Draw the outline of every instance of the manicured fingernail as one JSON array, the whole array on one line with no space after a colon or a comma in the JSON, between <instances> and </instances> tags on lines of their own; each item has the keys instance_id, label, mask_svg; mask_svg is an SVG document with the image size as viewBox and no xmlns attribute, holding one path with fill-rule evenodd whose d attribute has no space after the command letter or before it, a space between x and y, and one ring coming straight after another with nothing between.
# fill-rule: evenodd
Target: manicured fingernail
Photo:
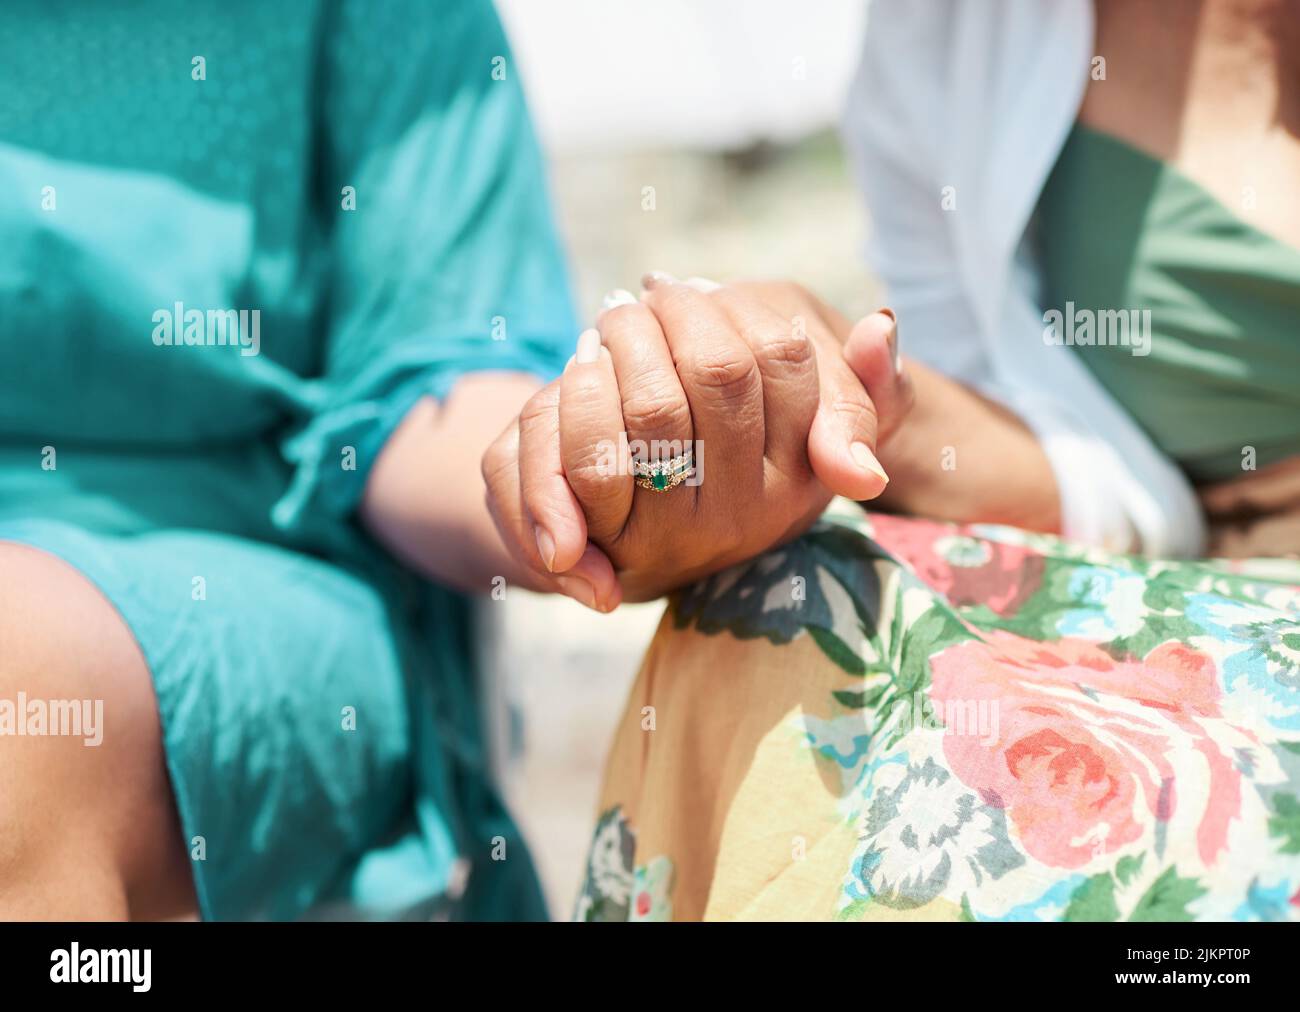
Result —
<instances>
[{"instance_id":1,"label":"manicured fingernail","mask_svg":"<svg viewBox=\"0 0 1300 1012\"><path fill-rule=\"evenodd\" d=\"M589 328L582 333L578 340L575 357L577 364L589 364L598 361L601 345L601 339L599 331L593 328Z\"/></svg>"},{"instance_id":2,"label":"manicured fingernail","mask_svg":"<svg viewBox=\"0 0 1300 1012\"><path fill-rule=\"evenodd\" d=\"M891 350L893 365L896 375L900 375L903 370L897 318L892 309L885 307L878 311L889 317L892 323L888 338Z\"/></svg>"},{"instance_id":3,"label":"manicured fingernail","mask_svg":"<svg viewBox=\"0 0 1300 1012\"><path fill-rule=\"evenodd\" d=\"M602 304L605 310L613 309L622 306L636 304L638 301L637 297L627 290L621 289L613 289L604 296Z\"/></svg>"},{"instance_id":4,"label":"manicured fingernail","mask_svg":"<svg viewBox=\"0 0 1300 1012\"><path fill-rule=\"evenodd\" d=\"M642 288L648 291L652 290L659 285L666 285L676 283L677 279L673 275L660 271L652 271L643 275L641 280Z\"/></svg>"},{"instance_id":5,"label":"manicured fingernail","mask_svg":"<svg viewBox=\"0 0 1300 1012\"><path fill-rule=\"evenodd\" d=\"M535 528L535 536L538 549L547 570L553 572L556 547L554 540L548 531L538 524Z\"/></svg>"},{"instance_id":6,"label":"manicured fingernail","mask_svg":"<svg viewBox=\"0 0 1300 1012\"><path fill-rule=\"evenodd\" d=\"M597 609L595 590L591 584L581 578L572 576L557 577L557 582L562 591L568 596L593 609Z\"/></svg>"},{"instance_id":7,"label":"manicured fingernail","mask_svg":"<svg viewBox=\"0 0 1300 1012\"><path fill-rule=\"evenodd\" d=\"M859 442L853 442L850 448L851 455L860 468L877 475L887 483L889 478L875 455L866 444Z\"/></svg>"},{"instance_id":8,"label":"manicured fingernail","mask_svg":"<svg viewBox=\"0 0 1300 1012\"><path fill-rule=\"evenodd\" d=\"M724 287L719 283L710 279L699 277L691 277L686 279L683 283L688 286L701 292L711 292Z\"/></svg>"}]
</instances>

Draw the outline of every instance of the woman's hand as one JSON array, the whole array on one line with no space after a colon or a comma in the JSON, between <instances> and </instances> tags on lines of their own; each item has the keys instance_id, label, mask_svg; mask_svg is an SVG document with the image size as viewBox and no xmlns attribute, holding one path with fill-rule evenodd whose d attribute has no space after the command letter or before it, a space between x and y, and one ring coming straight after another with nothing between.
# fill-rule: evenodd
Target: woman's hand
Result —
<instances>
[{"instance_id":1,"label":"woman's hand","mask_svg":"<svg viewBox=\"0 0 1300 1012\"><path fill-rule=\"evenodd\" d=\"M536 590L574 593L601 581L616 584L612 566L604 553L592 545L572 568L579 576L540 574L526 564L518 551L504 543L485 505L481 458L508 420L516 427L519 410L540 387L538 378L522 373L483 371L464 375L441 403L430 397L417 402L387 441L370 471L358 517L370 533L399 559L436 582L471 593L484 593L502 581ZM428 466L436 458L438 468Z\"/></svg>"},{"instance_id":2,"label":"woman's hand","mask_svg":"<svg viewBox=\"0 0 1300 1012\"><path fill-rule=\"evenodd\" d=\"M995 523L1050 533L1060 532L1061 507L1055 475L1044 450L1025 422L1004 406L925 365L901 355L897 325L890 331L888 356L865 320L855 328L849 320L800 286L788 283L753 283L737 286L761 297L779 311L793 317L800 314L819 317L844 344L844 357L870 394L882 421L875 451L892 480L872 506L899 513L961 523Z\"/></svg>"},{"instance_id":3,"label":"woman's hand","mask_svg":"<svg viewBox=\"0 0 1300 1012\"><path fill-rule=\"evenodd\" d=\"M890 313L871 314L852 329L847 348L841 346L825 308L795 286L721 286L652 275L642 300L617 292L593 331L586 332L563 377L538 394L483 458L490 507L506 543L532 564L539 577L562 573L591 583L570 595L605 611L622 599L646 599L759 552L804 530L835 493L866 500L878 496L888 480L873 451L878 438L896 426L910 398L896 367L896 325ZM668 457L693 448L698 471L689 481L662 493L639 487L634 483L628 447L671 447ZM877 385L888 412L879 412L844 356L849 348L863 372L881 377ZM619 574L616 582L591 563L592 545L599 548Z\"/></svg>"},{"instance_id":4,"label":"woman's hand","mask_svg":"<svg viewBox=\"0 0 1300 1012\"><path fill-rule=\"evenodd\" d=\"M1209 555L1233 558L1300 556L1300 456L1294 456L1259 470L1245 471L1238 477L1199 487L1198 491L1209 525Z\"/></svg>"}]
</instances>

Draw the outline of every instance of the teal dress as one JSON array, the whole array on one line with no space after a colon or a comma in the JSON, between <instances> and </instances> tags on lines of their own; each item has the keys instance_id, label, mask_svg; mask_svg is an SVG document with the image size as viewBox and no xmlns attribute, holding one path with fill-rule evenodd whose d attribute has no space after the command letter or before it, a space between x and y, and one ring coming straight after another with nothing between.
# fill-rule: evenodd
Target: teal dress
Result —
<instances>
[{"instance_id":1,"label":"teal dress","mask_svg":"<svg viewBox=\"0 0 1300 1012\"><path fill-rule=\"evenodd\" d=\"M470 602L407 573L364 535L354 516L368 471L392 430L420 397L443 397L461 375L485 369L557 374L576 333L566 273L514 64L489 0L318 0L285 6L257 0L116 5L29 0L0 6L0 484L0 539L35 546L72 564L101 590L133 630L153 675L171 777L203 917L241 919L328 915L538 917L545 913L531 863L488 778L472 658L474 635Z\"/></svg>"}]
</instances>

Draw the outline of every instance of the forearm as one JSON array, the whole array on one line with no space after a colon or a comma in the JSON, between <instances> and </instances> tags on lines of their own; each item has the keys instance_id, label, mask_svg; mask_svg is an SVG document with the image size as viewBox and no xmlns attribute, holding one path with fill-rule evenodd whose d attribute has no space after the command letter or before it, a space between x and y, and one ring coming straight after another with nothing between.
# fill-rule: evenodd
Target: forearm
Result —
<instances>
[{"instance_id":1,"label":"forearm","mask_svg":"<svg viewBox=\"0 0 1300 1012\"><path fill-rule=\"evenodd\" d=\"M480 461L488 445L516 418L526 399L542 385L538 379L515 373L479 373L464 377L441 404L429 397L416 405L386 444L369 477L360 510L360 518L369 531L397 557L432 580L471 593L489 592L497 576L511 584L534 587L537 581L506 550L487 509Z\"/></svg>"},{"instance_id":2,"label":"forearm","mask_svg":"<svg viewBox=\"0 0 1300 1012\"><path fill-rule=\"evenodd\" d=\"M878 502L887 509L960 522L1000 523L1057 534L1060 527L1060 502L1055 476L1045 452L1030 429L1014 413L936 371L912 361L906 361L917 394L911 415L879 448L878 454L892 481Z\"/></svg>"},{"instance_id":3,"label":"forearm","mask_svg":"<svg viewBox=\"0 0 1300 1012\"><path fill-rule=\"evenodd\" d=\"M1055 475L1047 456L1031 430L1014 413L931 368L905 358L915 397L907 416L877 445L876 454L891 479L883 494L871 504L893 511L961 522L1003 523L1028 529L1056 533L1060 526L1060 505ZM793 317L813 311L842 343L848 340L853 322L815 296L793 285L761 282L747 285L773 306Z\"/></svg>"}]
</instances>

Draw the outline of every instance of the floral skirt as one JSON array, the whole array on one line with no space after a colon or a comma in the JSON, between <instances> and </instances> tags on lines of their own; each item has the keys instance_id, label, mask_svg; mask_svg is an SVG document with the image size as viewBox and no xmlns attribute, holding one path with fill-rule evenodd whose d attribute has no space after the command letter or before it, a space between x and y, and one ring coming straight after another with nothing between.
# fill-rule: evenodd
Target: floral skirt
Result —
<instances>
[{"instance_id":1,"label":"floral skirt","mask_svg":"<svg viewBox=\"0 0 1300 1012\"><path fill-rule=\"evenodd\" d=\"M675 598L643 664L614 743L576 917L585 920L739 919L940 920L1300 920L1300 561L1155 561L1119 556L1004 527L952 525L874 514L838 503L811 532L792 544L710 578Z\"/></svg>"}]
</instances>

